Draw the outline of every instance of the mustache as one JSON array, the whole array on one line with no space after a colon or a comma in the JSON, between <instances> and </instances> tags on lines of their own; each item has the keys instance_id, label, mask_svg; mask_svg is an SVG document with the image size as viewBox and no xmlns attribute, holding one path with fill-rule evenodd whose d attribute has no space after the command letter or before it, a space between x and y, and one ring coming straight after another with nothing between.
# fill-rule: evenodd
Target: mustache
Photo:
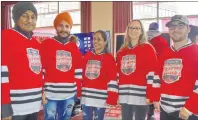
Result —
<instances>
[{"instance_id":1,"label":"mustache","mask_svg":"<svg viewBox=\"0 0 198 120\"><path fill-rule=\"evenodd\" d=\"M65 31L61 31L58 33L64 33L71 34L69 32Z\"/></svg>"}]
</instances>

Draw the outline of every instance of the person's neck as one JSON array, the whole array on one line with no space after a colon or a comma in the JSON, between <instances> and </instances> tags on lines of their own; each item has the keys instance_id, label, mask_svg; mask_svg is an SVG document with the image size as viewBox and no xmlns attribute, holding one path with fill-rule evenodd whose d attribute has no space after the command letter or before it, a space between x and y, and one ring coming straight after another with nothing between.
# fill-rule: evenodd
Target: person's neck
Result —
<instances>
[{"instance_id":1,"label":"person's neck","mask_svg":"<svg viewBox=\"0 0 198 120\"><path fill-rule=\"evenodd\" d=\"M132 47L136 46L138 44L138 40L134 39L132 39L131 42Z\"/></svg>"},{"instance_id":2,"label":"person's neck","mask_svg":"<svg viewBox=\"0 0 198 120\"><path fill-rule=\"evenodd\" d=\"M66 37L62 37L58 35L58 36L53 37L58 41L64 44L68 42L69 35Z\"/></svg>"},{"instance_id":3,"label":"person's neck","mask_svg":"<svg viewBox=\"0 0 198 120\"><path fill-rule=\"evenodd\" d=\"M95 53L98 54L102 53L104 49L98 49L100 50L95 50Z\"/></svg>"},{"instance_id":4,"label":"person's neck","mask_svg":"<svg viewBox=\"0 0 198 120\"><path fill-rule=\"evenodd\" d=\"M188 38L185 39L179 42L173 42L174 44L174 48L177 50L184 46L188 43Z\"/></svg>"},{"instance_id":5,"label":"person's neck","mask_svg":"<svg viewBox=\"0 0 198 120\"><path fill-rule=\"evenodd\" d=\"M15 25L14 29L29 39L32 37L33 33L31 32L27 32L22 30L20 27L16 26Z\"/></svg>"}]
</instances>

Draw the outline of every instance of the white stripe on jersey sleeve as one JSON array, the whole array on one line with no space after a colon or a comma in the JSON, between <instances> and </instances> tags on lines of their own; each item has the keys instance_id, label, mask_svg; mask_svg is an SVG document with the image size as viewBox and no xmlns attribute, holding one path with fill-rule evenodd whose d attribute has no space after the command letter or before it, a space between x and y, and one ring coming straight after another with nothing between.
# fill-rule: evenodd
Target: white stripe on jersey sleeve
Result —
<instances>
[{"instance_id":1,"label":"white stripe on jersey sleeve","mask_svg":"<svg viewBox=\"0 0 198 120\"><path fill-rule=\"evenodd\" d=\"M1 83L9 83L9 78L8 73L9 75L8 68L7 66L6 66L1 66Z\"/></svg>"}]
</instances>

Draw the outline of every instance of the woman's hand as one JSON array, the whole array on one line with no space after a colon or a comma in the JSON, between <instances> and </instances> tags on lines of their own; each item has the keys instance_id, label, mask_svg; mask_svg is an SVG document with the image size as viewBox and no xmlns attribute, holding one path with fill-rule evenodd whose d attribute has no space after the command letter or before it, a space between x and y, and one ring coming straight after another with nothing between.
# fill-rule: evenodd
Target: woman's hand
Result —
<instances>
[{"instance_id":1,"label":"woman's hand","mask_svg":"<svg viewBox=\"0 0 198 120\"><path fill-rule=\"evenodd\" d=\"M42 99L42 104L44 104L42 105L47 104L47 99L44 93L43 92Z\"/></svg>"}]
</instances>

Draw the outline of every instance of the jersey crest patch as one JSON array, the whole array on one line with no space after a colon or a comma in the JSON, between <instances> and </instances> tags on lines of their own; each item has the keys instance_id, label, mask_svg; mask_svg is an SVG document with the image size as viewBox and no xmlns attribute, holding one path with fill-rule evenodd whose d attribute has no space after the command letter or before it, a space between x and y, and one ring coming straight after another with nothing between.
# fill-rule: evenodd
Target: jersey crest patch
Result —
<instances>
[{"instance_id":1,"label":"jersey crest patch","mask_svg":"<svg viewBox=\"0 0 198 120\"><path fill-rule=\"evenodd\" d=\"M136 67L136 55L125 55L127 56L123 56L121 62L121 72L126 75L129 75L135 71Z\"/></svg>"},{"instance_id":2,"label":"jersey crest patch","mask_svg":"<svg viewBox=\"0 0 198 120\"><path fill-rule=\"evenodd\" d=\"M85 75L85 76L91 80L98 78L100 74L101 64L101 62L97 60L89 60L86 66Z\"/></svg>"},{"instance_id":3,"label":"jersey crest patch","mask_svg":"<svg viewBox=\"0 0 198 120\"><path fill-rule=\"evenodd\" d=\"M56 69L57 69L63 72L66 72L70 70L72 66L72 57L70 52L62 50L57 50L56 53Z\"/></svg>"},{"instance_id":4,"label":"jersey crest patch","mask_svg":"<svg viewBox=\"0 0 198 120\"><path fill-rule=\"evenodd\" d=\"M37 74L39 74L41 71L41 60L39 52L39 50L32 48L27 48L26 50L28 59L29 61L29 67L31 70L33 72Z\"/></svg>"},{"instance_id":5,"label":"jersey crest patch","mask_svg":"<svg viewBox=\"0 0 198 120\"><path fill-rule=\"evenodd\" d=\"M183 59L169 59L165 61L164 64L162 77L165 82L168 83L173 83L179 80L181 76L181 72L183 67L182 60Z\"/></svg>"}]
</instances>

